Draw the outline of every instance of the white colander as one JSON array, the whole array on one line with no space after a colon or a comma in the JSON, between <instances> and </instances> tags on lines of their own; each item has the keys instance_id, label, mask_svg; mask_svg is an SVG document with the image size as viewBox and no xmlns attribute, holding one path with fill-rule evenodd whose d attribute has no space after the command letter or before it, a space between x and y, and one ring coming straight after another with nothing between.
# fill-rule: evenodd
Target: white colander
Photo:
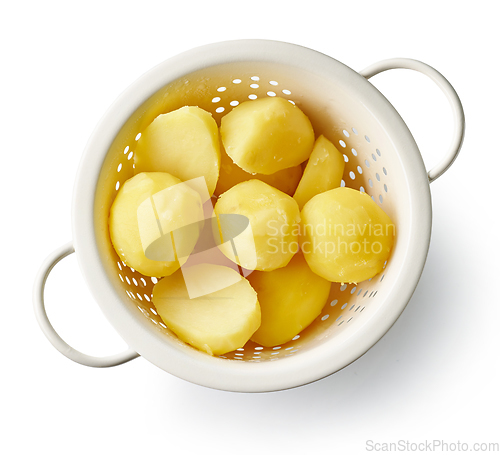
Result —
<instances>
[{"instance_id":1,"label":"white colander","mask_svg":"<svg viewBox=\"0 0 500 455\"><path fill-rule=\"evenodd\" d=\"M424 63L407 59L396 59L379 62L358 73L330 57L307 48L281 42L261 40L242 40L213 44L191 50L168 60L149 71L124 92L105 114L86 146L75 183L72 213L73 241L54 251L41 267L34 286L35 313L42 329L53 345L67 357L82 364L97 367L117 365L140 355L164 370L192 382L217 389L252 392L285 389L315 381L341 369L362 355L384 335L403 311L416 287L426 259L431 234L431 204L429 184L447 170L459 152L464 135L464 113L456 92L442 75ZM396 241L390 258L382 272L370 280L354 285L333 284L330 297L320 316L306 329L286 344L269 348L250 342L243 348L219 357L212 357L181 342L160 319L151 300L152 288L157 279L143 276L120 261L110 242L107 221L110 207L120 186L134 174L132 156L141 132L157 115L188 105L196 105L212 113L217 122L236 105L244 101L267 96L280 96L299 106L312 121L316 135L325 134L344 153L346 164L343 185L366 191L389 214L396 226ZM76 250L81 269L94 296L107 318L131 348L127 352L103 358L91 357L73 349L62 340L50 324L45 311L43 298L45 283L53 265ZM408 68L428 75L448 97L455 119L455 129L451 146L442 162L427 173L415 141L401 117L384 96L366 80L374 75L392 68Z\"/></svg>"}]
</instances>

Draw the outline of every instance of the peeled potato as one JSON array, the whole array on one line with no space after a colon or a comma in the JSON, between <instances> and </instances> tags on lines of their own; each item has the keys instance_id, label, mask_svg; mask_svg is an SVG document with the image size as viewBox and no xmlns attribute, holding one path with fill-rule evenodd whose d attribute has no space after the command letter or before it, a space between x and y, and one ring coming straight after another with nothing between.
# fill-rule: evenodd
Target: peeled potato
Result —
<instances>
[{"instance_id":1,"label":"peeled potato","mask_svg":"<svg viewBox=\"0 0 500 455\"><path fill-rule=\"evenodd\" d=\"M243 102L222 118L220 131L223 144L227 153L237 165L247 172L269 175L290 167L297 166L308 158L312 150L314 142L314 131L308 118L300 109L281 97L270 97Z\"/></svg>"},{"instance_id":2,"label":"peeled potato","mask_svg":"<svg viewBox=\"0 0 500 455\"><path fill-rule=\"evenodd\" d=\"M201 197L198 192L168 173L153 172L138 174L125 182L119 191L111 207L109 221L110 237L115 250L124 262L144 275L159 277L169 275L176 271L180 266L177 254L188 255L194 247L198 238L200 227L199 223L203 223L203 210Z\"/></svg>"},{"instance_id":3,"label":"peeled potato","mask_svg":"<svg viewBox=\"0 0 500 455\"><path fill-rule=\"evenodd\" d=\"M263 182L256 180L250 180L236 185L220 196L214 208L221 230L222 243L219 248L225 256L247 269L252 270L269 271L286 266L298 249L298 235L300 231L300 215L297 203L293 198ZM249 219L249 226L238 235L228 239L227 232L234 232L231 225L227 225L225 215L241 215Z\"/></svg>"},{"instance_id":4,"label":"peeled potato","mask_svg":"<svg viewBox=\"0 0 500 455\"><path fill-rule=\"evenodd\" d=\"M261 324L259 328L252 336L252 341L267 347L279 345L287 342L309 325L321 312L327 300L330 291L331 283L312 272L302 254L296 254L287 266L270 272L254 272L247 277L252 287L256 290L261 308Z\"/></svg>"},{"instance_id":5,"label":"peeled potato","mask_svg":"<svg viewBox=\"0 0 500 455\"><path fill-rule=\"evenodd\" d=\"M302 209L301 248L310 267L316 274L332 282L357 283L370 278L380 272L389 256L394 241L395 227L388 215L365 193L345 187L339 187L314 196Z\"/></svg>"},{"instance_id":6,"label":"peeled potato","mask_svg":"<svg viewBox=\"0 0 500 455\"><path fill-rule=\"evenodd\" d=\"M183 341L211 355L221 355L244 346L251 336L260 325L261 317L260 308L256 293L247 280L230 268L217 265L202 264L195 266L202 268L194 276L202 276L209 272L212 278L217 275L220 281L227 281L235 283L216 291L190 300L188 289L190 282L186 283L181 270L168 277L162 279L153 287L153 302L160 316L168 327Z\"/></svg>"},{"instance_id":7,"label":"peeled potato","mask_svg":"<svg viewBox=\"0 0 500 455\"><path fill-rule=\"evenodd\" d=\"M257 179L262 181L291 196L297 187L302 174L302 169L300 165L281 170L273 174L266 175L262 174L252 174L245 171L235 164L222 147L221 152L221 165L219 177L215 191L215 195L220 195L239 183L253 179Z\"/></svg>"},{"instance_id":8,"label":"peeled potato","mask_svg":"<svg viewBox=\"0 0 500 455\"><path fill-rule=\"evenodd\" d=\"M297 202L300 209L314 196L328 190L340 187L341 182L345 166L345 162L343 156L331 142L322 135L316 141L312 152L305 168L303 175L293 196Z\"/></svg>"},{"instance_id":9,"label":"peeled potato","mask_svg":"<svg viewBox=\"0 0 500 455\"><path fill-rule=\"evenodd\" d=\"M199 177L204 177L211 196L216 188L220 165L220 157L219 138L217 125L211 114L196 106L186 106L177 110L158 116L142 133L136 148L134 161L137 172L152 171L167 172L184 181Z\"/></svg>"}]
</instances>

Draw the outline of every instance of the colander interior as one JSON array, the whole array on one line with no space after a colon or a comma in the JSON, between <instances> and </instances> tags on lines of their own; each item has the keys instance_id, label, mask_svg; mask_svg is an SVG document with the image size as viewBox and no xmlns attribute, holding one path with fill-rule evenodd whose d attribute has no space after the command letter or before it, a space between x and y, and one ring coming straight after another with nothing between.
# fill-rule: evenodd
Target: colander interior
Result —
<instances>
[{"instance_id":1,"label":"colander interior","mask_svg":"<svg viewBox=\"0 0 500 455\"><path fill-rule=\"evenodd\" d=\"M288 343L268 348L249 341L244 347L219 357L240 362L269 362L302 354L327 341L334 342L362 329L365 322L385 304L387 295L391 292L404 259L405 245L408 240L410 224L405 208L409 200L409 191L405 177L406 172L398 156L405 150L396 150L383 125L358 97L355 90L336 80L335 75L324 77L285 64L264 62L234 62L214 66L184 76L165 86L140 106L123 126L110 147L100 173L94 208L95 229L100 256L110 280L121 295L122 303L131 309L136 318L146 318L150 327L165 344L183 349L187 346L173 334L158 315L151 297L153 286L159 279L144 276L124 264L115 253L110 241L107 224L110 207L121 185L134 175L133 158L136 144L142 132L157 115L171 111L186 105L196 105L210 112L219 125L222 117L240 103L257 98L279 96L300 107L311 120L316 136L323 134L343 153L346 164L342 185L366 192L392 219L396 227L396 241L389 260L380 274L367 281L355 284L333 283L327 304L313 323Z\"/></svg>"}]
</instances>

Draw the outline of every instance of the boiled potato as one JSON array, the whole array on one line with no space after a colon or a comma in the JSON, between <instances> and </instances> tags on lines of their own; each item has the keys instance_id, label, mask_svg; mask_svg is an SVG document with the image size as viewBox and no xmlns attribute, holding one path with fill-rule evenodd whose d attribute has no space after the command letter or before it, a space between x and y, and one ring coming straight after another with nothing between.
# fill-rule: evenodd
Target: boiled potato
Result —
<instances>
[{"instance_id":1,"label":"boiled potato","mask_svg":"<svg viewBox=\"0 0 500 455\"><path fill-rule=\"evenodd\" d=\"M271 97L243 102L222 118L220 130L222 141L226 152L237 165L247 172L269 175L290 167L297 166L308 158L312 150L314 142L314 133L311 123L304 113L298 107L279 97Z\"/></svg>"},{"instance_id":2,"label":"boiled potato","mask_svg":"<svg viewBox=\"0 0 500 455\"><path fill-rule=\"evenodd\" d=\"M247 280L230 268L218 265L201 264L192 267L202 267L198 276L203 276L208 270L212 277L217 274L220 280L235 283L206 295L191 299L187 288L191 285L185 281L181 270L159 281L153 288L153 302L160 316L168 327L183 341L211 355L221 355L244 346L251 336L260 325L261 317L260 308L256 293Z\"/></svg>"},{"instance_id":3,"label":"boiled potato","mask_svg":"<svg viewBox=\"0 0 500 455\"><path fill-rule=\"evenodd\" d=\"M283 267L287 264L298 249L298 235L300 231L300 215L297 203L293 198L282 192L259 180L250 180L236 185L221 195L216 204L214 210L221 228L222 243L220 248L224 255L246 269L268 271ZM236 237L228 239L225 230L224 216L232 214L244 215L249 221L249 227Z\"/></svg>"},{"instance_id":4,"label":"boiled potato","mask_svg":"<svg viewBox=\"0 0 500 455\"><path fill-rule=\"evenodd\" d=\"M198 192L168 173L158 172L138 174L125 182L119 191L110 209L109 226L111 241L117 253L124 262L144 275L159 277L169 275L176 271L180 266L178 254L187 257L196 244L203 219L202 201Z\"/></svg>"},{"instance_id":5,"label":"boiled potato","mask_svg":"<svg viewBox=\"0 0 500 455\"><path fill-rule=\"evenodd\" d=\"M394 241L395 227L388 215L365 193L345 187L339 187L314 196L304 207L301 213L302 220L301 235L301 248L310 267L316 274L332 282L357 283L370 278L380 272L389 256Z\"/></svg>"},{"instance_id":6,"label":"boiled potato","mask_svg":"<svg viewBox=\"0 0 500 455\"><path fill-rule=\"evenodd\" d=\"M184 181L199 177L204 177L211 196L216 187L220 166L220 157L219 138L217 125L211 114L195 106L186 106L177 110L158 116L142 133L138 141L134 157L136 172L153 171L167 172Z\"/></svg>"},{"instance_id":7,"label":"boiled potato","mask_svg":"<svg viewBox=\"0 0 500 455\"><path fill-rule=\"evenodd\" d=\"M261 324L259 328L252 336L251 340L266 347L270 347L286 343L310 324L321 312L329 296L331 283L312 272L302 254L296 254L287 266L270 272L254 272L248 276L251 286L256 290L261 309Z\"/></svg>"},{"instance_id":8,"label":"boiled potato","mask_svg":"<svg viewBox=\"0 0 500 455\"><path fill-rule=\"evenodd\" d=\"M239 183L253 179L257 179L262 181L291 196L296 189L302 174L302 170L301 166L296 166L281 170L273 174L266 175L260 174L251 174L245 171L235 164L222 147L221 150L221 165L219 177L215 191L215 195L220 195L234 186Z\"/></svg>"},{"instance_id":9,"label":"boiled potato","mask_svg":"<svg viewBox=\"0 0 500 455\"><path fill-rule=\"evenodd\" d=\"M313 196L334 188L340 187L341 182L345 166L345 162L343 156L331 142L322 135L316 141L312 152L308 161L302 177L293 196L301 209Z\"/></svg>"}]
</instances>

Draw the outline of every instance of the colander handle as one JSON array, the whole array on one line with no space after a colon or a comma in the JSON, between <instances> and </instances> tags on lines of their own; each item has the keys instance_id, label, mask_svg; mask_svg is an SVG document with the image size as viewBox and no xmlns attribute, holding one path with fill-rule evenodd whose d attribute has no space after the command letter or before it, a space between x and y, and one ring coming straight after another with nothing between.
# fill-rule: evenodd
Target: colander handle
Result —
<instances>
[{"instance_id":1,"label":"colander handle","mask_svg":"<svg viewBox=\"0 0 500 455\"><path fill-rule=\"evenodd\" d=\"M446 96L452 108L454 120L454 129L452 141L448 151L445 155L443 159L428 172L429 183L431 183L443 174L452 164L456 158L461 148L463 142L465 129L465 120L463 108L460 99L453 87L444 76L432 67L420 61L404 58L394 58L380 61L369 66L359 73L367 79L387 70L394 69L409 69L417 71L427 76L434 81Z\"/></svg>"},{"instance_id":2,"label":"colander handle","mask_svg":"<svg viewBox=\"0 0 500 455\"><path fill-rule=\"evenodd\" d=\"M44 300L44 294L45 284L50 273L54 266L61 260L75 251L71 241L51 253L46 259L42 265L36 277L33 289L33 300L35 316L44 334L56 349L64 355L75 362L92 367L109 367L119 365L127 362L139 356L139 354L130 349L114 355L103 357L95 357L84 354L68 345L59 335L52 326L47 316Z\"/></svg>"}]
</instances>

